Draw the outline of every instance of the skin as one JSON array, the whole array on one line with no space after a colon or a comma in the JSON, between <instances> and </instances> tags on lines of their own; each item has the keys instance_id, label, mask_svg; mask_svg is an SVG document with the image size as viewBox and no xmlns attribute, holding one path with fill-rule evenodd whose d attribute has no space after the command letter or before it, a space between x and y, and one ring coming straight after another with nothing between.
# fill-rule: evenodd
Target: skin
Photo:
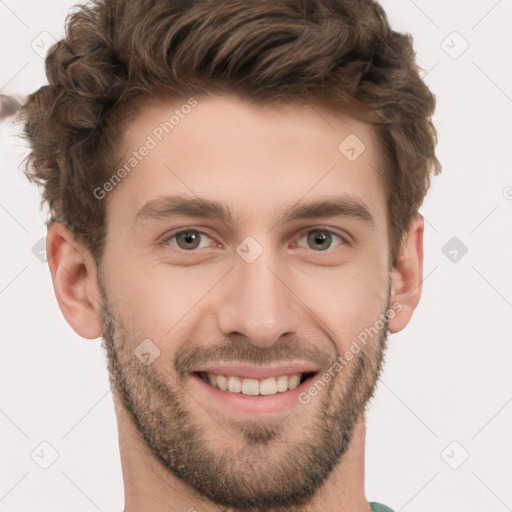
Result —
<instances>
[{"instance_id":1,"label":"skin","mask_svg":"<svg viewBox=\"0 0 512 512\"><path fill-rule=\"evenodd\" d=\"M83 338L103 337L118 423L126 512L252 510L369 512L364 488L365 410L380 375L388 333L398 332L408 324L421 296L424 220L418 213L409 227L395 266L390 269L386 199L378 169L382 168L379 149L369 125L326 108L314 100L307 105L277 103L261 106L234 95L197 98L198 104L107 196L107 234L105 250L99 269L90 254L62 223L50 225L47 240L48 260L58 303L69 325ZM393 307L386 323L307 404L296 403L289 411L247 412L223 406L205 390L205 384L190 373L197 361L245 361L255 367L299 361L314 364L323 376L337 358L351 350L351 342ZM230 208L236 219L234 226L212 219L187 217L134 220L137 212L149 199L176 193L215 200ZM278 222L283 208L310 200L348 194L366 206L374 220L373 224L348 216L296 220L285 224ZM141 103L129 123L122 147L128 157L154 129L187 99L178 101ZM353 163L340 153L337 146L351 133L364 142L366 149ZM150 339L161 353L150 365L144 365L132 352L145 339ZM264 251L249 264L235 250L250 235ZM192 243L168 237L183 229L204 231L199 248L181 255ZM328 250L306 235L319 229L327 238ZM356 371L364 358L364 370Z\"/></svg>"}]
</instances>

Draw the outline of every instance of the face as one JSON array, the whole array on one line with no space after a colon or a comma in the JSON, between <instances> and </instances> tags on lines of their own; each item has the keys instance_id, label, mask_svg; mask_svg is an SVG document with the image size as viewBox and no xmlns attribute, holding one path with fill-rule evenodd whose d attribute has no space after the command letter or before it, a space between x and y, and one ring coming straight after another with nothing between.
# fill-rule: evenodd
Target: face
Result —
<instances>
[{"instance_id":1,"label":"face","mask_svg":"<svg viewBox=\"0 0 512 512\"><path fill-rule=\"evenodd\" d=\"M385 350L391 295L386 200L378 170L382 166L370 126L317 105L277 104L258 106L236 96L196 97L194 107L184 108L188 100L141 105L122 143L127 162L138 151L130 171L107 195L107 241L98 276L103 302L103 339L107 354L111 384L149 448L164 468L211 500L232 507L270 509L306 503L338 464L349 446L355 422L362 415L378 378ZM179 120L172 128L164 124L177 109Z\"/></svg>"}]
</instances>

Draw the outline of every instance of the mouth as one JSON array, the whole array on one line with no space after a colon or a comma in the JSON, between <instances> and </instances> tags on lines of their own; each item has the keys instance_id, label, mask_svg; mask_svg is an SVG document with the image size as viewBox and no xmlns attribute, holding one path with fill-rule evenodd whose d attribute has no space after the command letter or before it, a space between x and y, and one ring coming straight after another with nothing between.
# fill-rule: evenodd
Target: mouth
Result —
<instances>
[{"instance_id":1,"label":"mouth","mask_svg":"<svg viewBox=\"0 0 512 512\"><path fill-rule=\"evenodd\" d=\"M235 375L220 374L200 371L193 373L209 386L224 392L235 393L247 396L266 396L280 394L293 390L300 386L306 381L315 376L317 372L310 372L278 375L259 378L246 377Z\"/></svg>"},{"instance_id":2,"label":"mouth","mask_svg":"<svg viewBox=\"0 0 512 512\"><path fill-rule=\"evenodd\" d=\"M300 397L313 383L320 370L305 364L299 363L284 365L277 367L258 367L253 365L237 364L226 364L204 367L191 372L191 380L192 390L197 392L196 397L211 414L244 419L250 416L274 413L288 413L302 403Z\"/></svg>"}]
</instances>

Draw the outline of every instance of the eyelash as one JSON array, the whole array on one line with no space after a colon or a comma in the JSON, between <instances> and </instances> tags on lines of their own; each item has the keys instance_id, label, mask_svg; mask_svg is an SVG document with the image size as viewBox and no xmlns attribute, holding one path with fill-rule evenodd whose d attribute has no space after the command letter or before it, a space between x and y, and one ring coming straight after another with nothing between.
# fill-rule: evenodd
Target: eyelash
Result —
<instances>
[{"instance_id":1,"label":"eyelash","mask_svg":"<svg viewBox=\"0 0 512 512\"><path fill-rule=\"evenodd\" d=\"M317 227L318 228L313 228L300 235L299 240L308 235L317 231L331 234L340 239L342 243L340 245L337 249L328 249L321 251L310 250L322 256L333 255L340 251L346 245L350 245L347 238L327 228ZM181 229L170 234L163 239L158 243L161 247L165 248L170 246L170 240L176 237L177 235L188 232L196 233L211 239L213 238L205 232L198 229L189 228L187 229ZM171 246L174 251L183 254L192 254L197 253L200 249L185 250Z\"/></svg>"}]
</instances>

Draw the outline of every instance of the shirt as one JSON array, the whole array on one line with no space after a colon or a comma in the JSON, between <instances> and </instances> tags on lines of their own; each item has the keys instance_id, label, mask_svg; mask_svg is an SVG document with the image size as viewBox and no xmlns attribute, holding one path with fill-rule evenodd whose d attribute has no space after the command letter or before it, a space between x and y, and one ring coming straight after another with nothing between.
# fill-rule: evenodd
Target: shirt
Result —
<instances>
[{"instance_id":1,"label":"shirt","mask_svg":"<svg viewBox=\"0 0 512 512\"><path fill-rule=\"evenodd\" d=\"M370 504L372 512L394 512L393 510L385 505L381 504L377 502L370 502Z\"/></svg>"},{"instance_id":2,"label":"shirt","mask_svg":"<svg viewBox=\"0 0 512 512\"><path fill-rule=\"evenodd\" d=\"M381 504L377 502L370 502L370 504L372 512L394 512L393 510L385 505ZM119 512L123 512L125 511L121 511Z\"/></svg>"}]
</instances>

